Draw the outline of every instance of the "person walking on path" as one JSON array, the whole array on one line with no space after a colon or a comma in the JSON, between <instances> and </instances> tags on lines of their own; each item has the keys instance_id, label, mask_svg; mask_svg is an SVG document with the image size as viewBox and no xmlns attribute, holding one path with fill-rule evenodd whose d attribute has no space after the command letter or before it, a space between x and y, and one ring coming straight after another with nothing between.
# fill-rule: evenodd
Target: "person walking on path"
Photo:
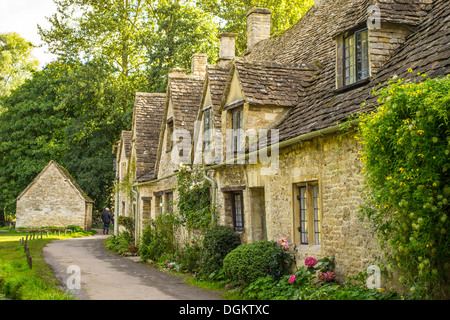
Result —
<instances>
[{"instance_id":1,"label":"person walking on path","mask_svg":"<svg viewBox=\"0 0 450 320\"><path fill-rule=\"evenodd\" d=\"M103 230L103 234L109 234L109 226L111 222L112 218L109 208L105 208L105 209L102 214L102 218L104 225Z\"/></svg>"}]
</instances>

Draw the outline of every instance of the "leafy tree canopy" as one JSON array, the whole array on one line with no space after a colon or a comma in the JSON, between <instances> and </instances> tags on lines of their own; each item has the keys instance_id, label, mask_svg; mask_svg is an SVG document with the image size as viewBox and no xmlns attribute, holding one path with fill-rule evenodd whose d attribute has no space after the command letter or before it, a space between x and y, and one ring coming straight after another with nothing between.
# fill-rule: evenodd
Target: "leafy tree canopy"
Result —
<instances>
[{"instance_id":1,"label":"leafy tree canopy","mask_svg":"<svg viewBox=\"0 0 450 320\"><path fill-rule=\"evenodd\" d=\"M22 38L18 33L0 33L0 96L8 95L11 91L21 85L30 74L38 67L38 61L32 57L32 50L34 47L31 43Z\"/></svg>"},{"instance_id":2,"label":"leafy tree canopy","mask_svg":"<svg viewBox=\"0 0 450 320\"><path fill-rule=\"evenodd\" d=\"M247 32L246 27L246 15L249 10L255 7L261 7L271 9L272 25L272 34L277 34L287 29L299 21L309 8L314 4L314 0L222 0L195 0L198 6L205 11L213 14L220 25L220 31L238 33L239 35L236 42L237 48L237 54L240 55L245 51L246 47Z\"/></svg>"}]
</instances>

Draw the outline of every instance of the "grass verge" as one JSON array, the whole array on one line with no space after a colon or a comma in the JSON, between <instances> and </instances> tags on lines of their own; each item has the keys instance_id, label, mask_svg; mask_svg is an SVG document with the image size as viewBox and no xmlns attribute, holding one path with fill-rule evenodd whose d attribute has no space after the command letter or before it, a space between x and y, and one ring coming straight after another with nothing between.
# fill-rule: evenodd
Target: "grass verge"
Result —
<instances>
[{"instance_id":1,"label":"grass verge","mask_svg":"<svg viewBox=\"0 0 450 320\"><path fill-rule=\"evenodd\" d=\"M78 237L82 236L91 235L92 233L77 232L73 234L44 236L43 239L37 239L28 241L28 245L32 262L32 269L29 268L23 246L21 246L19 240L27 234L12 230L8 232L0 232L0 295L15 300L73 300L74 298L63 290L57 288L60 284L43 258L43 249L45 245L53 240Z\"/></svg>"}]
</instances>

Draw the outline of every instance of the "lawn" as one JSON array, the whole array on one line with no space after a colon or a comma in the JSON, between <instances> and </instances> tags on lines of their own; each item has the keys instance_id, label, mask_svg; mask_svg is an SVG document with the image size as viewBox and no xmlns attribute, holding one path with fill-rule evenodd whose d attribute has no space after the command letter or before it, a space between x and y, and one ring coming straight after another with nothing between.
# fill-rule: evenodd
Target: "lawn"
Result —
<instances>
[{"instance_id":1,"label":"lawn","mask_svg":"<svg viewBox=\"0 0 450 320\"><path fill-rule=\"evenodd\" d=\"M61 239L85 236L90 234L82 232L64 235L64 233L54 235L50 233L48 238L44 232L42 239L29 240L28 245L32 262L32 269L29 268L23 246L20 243L20 239L31 233L17 232L13 230L12 231L0 232L0 295L15 300L69 300L74 298L58 287L60 284L43 258L43 249L46 244L56 239Z\"/></svg>"}]
</instances>

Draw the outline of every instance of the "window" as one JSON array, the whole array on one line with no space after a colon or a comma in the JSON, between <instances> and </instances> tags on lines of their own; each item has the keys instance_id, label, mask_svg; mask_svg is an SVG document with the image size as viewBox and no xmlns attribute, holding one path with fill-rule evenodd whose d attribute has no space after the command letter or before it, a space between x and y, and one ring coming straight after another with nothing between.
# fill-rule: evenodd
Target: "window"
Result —
<instances>
[{"instance_id":1,"label":"window","mask_svg":"<svg viewBox=\"0 0 450 320\"><path fill-rule=\"evenodd\" d=\"M173 145L172 137L173 135L173 120L172 118L167 121L167 126L166 145L166 152L168 152L172 151Z\"/></svg>"},{"instance_id":2,"label":"window","mask_svg":"<svg viewBox=\"0 0 450 320\"><path fill-rule=\"evenodd\" d=\"M213 137L213 112L212 108L208 108L210 109L205 110L203 114L203 136L204 134L203 141L203 150L206 151L210 151L211 149Z\"/></svg>"},{"instance_id":3,"label":"window","mask_svg":"<svg viewBox=\"0 0 450 320\"><path fill-rule=\"evenodd\" d=\"M243 193L241 192L235 192L231 194L232 196L232 207L233 217L234 227L235 231L244 231L245 224L244 221L244 210L243 197Z\"/></svg>"},{"instance_id":4,"label":"window","mask_svg":"<svg viewBox=\"0 0 450 320\"><path fill-rule=\"evenodd\" d=\"M308 184L298 187L297 198L298 202L296 211L298 215L297 219L296 219L298 227L297 229L300 234L299 241L300 239L300 244L306 244L321 245L321 221L320 217L319 194L319 186L316 184Z\"/></svg>"},{"instance_id":5,"label":"window","mask_svg":"<svg viewBox=\"0 0 450 320\"><path fill-rule=\"evenodd\" d=\"M151 215L151 202L152 198L150 197L142 197L141 199L143 203L142 216L142 217L144 221L148 221L150 219Z\"/></svg>"},{"instance_id":6,"label":"window","mask_svg":"<svg viewBox=\"0 0 450 320\"><path fill-rule=\"evenodd\" d=\"M162 196L156 196L155 201L156 199L156 211L158 214L162 214L163 212L163 200Z\"/></svg>"},{"instance_id":7,"label":"window","mask_svg":"<svg viewBox=\"0 0 450 320\"><path fill-rule=\"evenodd\" d=\"M237 109L232 112L232 128L233 134L232 149L233 153L241 152L241 145L242 125L242 109Z\"/></svg>"},{"instance_id":8,"label":"window","mask_svg":"<svg viewBox=\"0 0 450 320\"><path fill-rule=\"evenodd\" d=\"M167 212L173 212L173 192L170 192L166 193L166 198Z\"/></svg>"},{"instance_id":9,"label":"window","mask_svg":"<svg viewBox=\"0 0 450 320\"><path fill-rule=\"evenodd\" d=\"M356 31L356 32L344 38L344 85L350 85L360 80L365 79L369 77L369 67L368 44L368 30L366 29Z\"/></svg>"}]
</instances>

